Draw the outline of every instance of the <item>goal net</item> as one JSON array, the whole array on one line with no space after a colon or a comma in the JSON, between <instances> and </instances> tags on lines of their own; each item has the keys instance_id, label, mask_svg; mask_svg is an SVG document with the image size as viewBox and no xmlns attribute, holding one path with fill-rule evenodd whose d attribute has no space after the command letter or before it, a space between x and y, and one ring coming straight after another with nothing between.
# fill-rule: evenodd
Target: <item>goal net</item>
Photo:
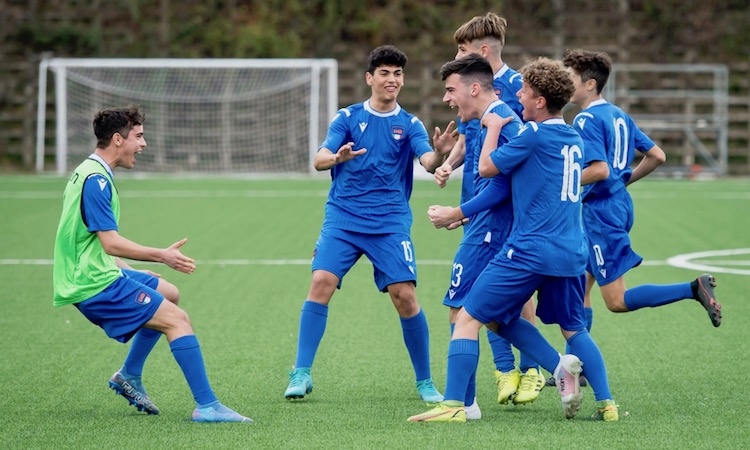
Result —
<instances>
[{"instance_id":1,"label":"goal net","mask_svg":"<svg viewBox=\"0 0 750 450\"><path fill-rule=\"evenodd\" d=\"M145 136L148 146L138 158L137 172L204 174L304 174L313 172L312 159L325 135L328 123L338 109L337 62L331 59L76 59L52 58L41 61L37 137L37 169L43 171L47 73L50 69L54 75L55 123L55 152L57 173L63 175L93 151L96 144L91 123L95 114L100 109L138 104L146 114Z\"/></svg>"}]
</instances>

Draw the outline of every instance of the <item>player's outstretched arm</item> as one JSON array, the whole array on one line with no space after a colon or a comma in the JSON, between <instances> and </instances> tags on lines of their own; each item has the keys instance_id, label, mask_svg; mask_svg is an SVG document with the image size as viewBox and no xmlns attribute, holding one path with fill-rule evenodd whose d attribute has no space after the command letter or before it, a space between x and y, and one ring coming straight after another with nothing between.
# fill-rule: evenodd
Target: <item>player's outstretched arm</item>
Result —
<instances>
[{"instance_id":1,"label":"player's outstretched arm","mask_svg":"<svg viewBox=\"0 0 750 450\"><path fill-rule=\"evenodd\" d=\"M478 165L478 171L481 177L493 177L500 172L499 168L495 166L494 162L490 159L490 154L496 149L503 126L512 121L514 117L501 117L495 113L488 113L482 117L481 124L487 128L487 133L482 147Z\"/></svg>"},{"instance_id":2,"label":"player's outstretched arm","mask_svg":"<svg viewBox=\"0 0 750 450\"><path fill-rule=\"evenodd\" d=\"M454 128L456 122L452 121L446 126L445 131L441 131L439 127L435 127L435 131L432 139L433 143L434 151L426 153L420 157L420 164L424 167L427 172L434 174L437 168L442 165L446 157L454 147L457 141L458 133Z\"/></svg>"},{"instance_id":3,"label":"player's outstretched arm","mask_svg":"<svg viewBox=\"0 0 750 450\"><path fill-rule=\"evenodd\" d=\"M187 237L181 240L164 249L144 246L134 242L122 236L115 230L98 231L97 235L106 253L117 258L124 258L141 261L149 261L163 263L175 270L185 273L192 273L196 267L193 259L181 253L180 249L187 241Z\"/></svg>"},{"instance_id":4,"label":"player's outstretched arm","mask_svg":"<svg viewBox=\"0 0 750 450\"><path fill-rule=\"evenodd\" d=\"M316 170L321 171L329 169L336 165L350 160L365 153L368 150L364 148L357 150L353 149L354 142L348 142L340 147L335 153L326 148L321 148L315 156L313 163Z\"/></svg>"}]
</instances>

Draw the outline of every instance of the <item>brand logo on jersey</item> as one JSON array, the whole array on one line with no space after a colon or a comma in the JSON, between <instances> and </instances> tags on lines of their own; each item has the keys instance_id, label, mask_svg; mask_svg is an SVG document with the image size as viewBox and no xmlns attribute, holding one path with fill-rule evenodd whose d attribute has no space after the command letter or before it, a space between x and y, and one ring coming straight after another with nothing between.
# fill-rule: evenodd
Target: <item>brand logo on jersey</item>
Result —
<instances>
[{"instance_id":1,"label":"brand logo on jersey","mask_svg":"<svg viewBox=\"0 0 750 450\"><path fill-rule=\"evenodd\" d=\"M139 291L136 296L136 302L143 305L149 304L151 300L151 298L147 293L143 291Z\"/></svg>"},{"instance_id":2,"label":"brand logo on jersey","mask_svg":"<svg viewBox=\"0 0 750 450\"><path fill-rule=\"evenodd\" d=\"M457 292L453 289L449 289L449 298L452 300L454 297L456 293Z\"/></svg>"},{"instance_id":3,"label":"brand logo on jersey","mask_svg":"<svg viewBox=\"0 0 750 450\"><path fill-rule=\"evenodd\" d=\"M102 191L106 188L107 184L107 180L103 178L100 178L96 181L98 181L100 188Z\"/></svg>"},{"instance_id":4,"label":"brand logo on jersey","mask_svg":"<svg viewBox=\"0 0 750 450\"><path fill-rule=\"evenodd\" d=\"M395 140L400 140L402 136L404 131L402 128L398 127L393 127L392 130L392 135Z\"/></svg>"},{"instance_id":5,"label":"brand logo on jersey","mask_svg":"<svg viewBox=\"0 0 750 450\"><path fill-rule=\"evenodd\" d=\"M359 122L359 127L362 133L363 132L364 132L368 124L364 122L360 123Z\"/></svg>"},{"instance_id":6,"label":"brand logo on jersey","mask_svg":"<svg viewBox=\"0 0 750 450\"><path fill-rule=\"evenodd\" d=\"M602 276L602 277L606 278L607 274L606 276L607 272L606 269L600 269L599 271Z\"/></svg>"},{"instance_id":7,"label":"brand logo on jersey","mask_svg":"<svg viewBox=\"0 0 750 450\"><path fill-rule=\"evenodd\" d=\"M580 128L583 129L585 124L586 120L585 118L582 118L578 119L577 123Z\"/></svg>"},{"instance_id":8,"label":"brand logo on jersey","mask_svg":"<svg viewBox=\"0 0 750 450\"><path fill-rule=\"evenodd\" d=\"M525 131L528 129L527 125L525 124L519 128L518 135L520 135Z\"/></svg>"},{"instance_id":9,"label":"brand logo on jersey","mask_svg":"<svg viewBox=\"0 0 750 450\"><path fill-rule=\"evenodd\" d=\"M409 269L412 274L416 273L415 272L414 267L411 265L409 265Z\"/></svg>"}]
</instances>

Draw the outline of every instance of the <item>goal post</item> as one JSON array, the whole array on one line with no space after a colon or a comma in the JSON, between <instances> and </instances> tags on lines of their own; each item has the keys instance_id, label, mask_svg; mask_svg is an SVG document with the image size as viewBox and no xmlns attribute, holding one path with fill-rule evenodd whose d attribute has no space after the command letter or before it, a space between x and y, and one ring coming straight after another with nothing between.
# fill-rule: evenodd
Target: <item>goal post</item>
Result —
<instances>
[{"instance_id":1,"label":"goal post","mask_svg":"<svg viewBox=\"0 0 750 450\"><path fill-rule=\"evenodd\" d=\"M93 117L100 109L138 104L146 114L145 135L147 147L138 158L139 162L134 171L155 173L283 175L315 173L311 162L325 134L329 122L338 109L338 67L335 59L84 59L50 58L40 62L36 158L36 171L44 171L47 75L50 70L54 75L55 127L55 157L57 174L62 175L93 151L96 143L92 128Z\"/></svg>"}]
</instances>

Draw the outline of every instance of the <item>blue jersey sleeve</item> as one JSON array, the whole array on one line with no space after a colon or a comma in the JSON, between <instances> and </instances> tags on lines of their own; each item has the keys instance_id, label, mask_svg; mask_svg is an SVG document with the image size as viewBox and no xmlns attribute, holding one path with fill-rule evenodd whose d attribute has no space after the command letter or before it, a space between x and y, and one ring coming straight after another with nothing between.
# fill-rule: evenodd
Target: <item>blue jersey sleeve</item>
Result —
<instances>
[{"instance_id":1,"label":"blue jersey sleeve","mask_svg":"<svg viewBox=\"0 0 750 450\"><path fill-rule=\"evenodd\" d=\"M325 139L319 148L325 148L333 152L337 152L342 145L346 143L349 137L348 126L347 122L350 115L349 111L345 108L338 111L338 112L334 117L329 126Z\"/></svg>"},{"instance_id":2,"label":"blue jersey sleeve","mask_svg":"<svg viewBox=\"0 0 750 450\"><path fill-rule=\"evenodd\" d=\"M473 198L467 202L460 205L460 208L466 217L471 217L483 211L488 210L498 205L504 201L510 198L511 192L511 178L503 174L498 174L490 179L490 181L484 189Z\"/></svg>"},{"instance_id":3,"label":"blue jersey sleeve","mask_svg":"<svg viewBox=\"0 0 750 450\"><path fill-rule=\"evenodd\" d=\"M413 117L411 123L409 132L410 140L410 144L413 152L416 157L419 158L426 153L433 151L429 136L423 123L417 117Z\"/></svg>"},{"instance_id":4,"label":"blue jersey sleeve","mask_svg":"<svg viewBox=\"0 0 750 450\"><path fill-rule=\"evenodd\" d=\"M501 173L508 174L524 163L530 154L531 150L535 148L536 134L538 126L535 122L528 122L521 127L517 135L494 151L490 155L491 160Z\"/></svg>"},{"instance_id":5,"label":"blue jersey sleeve","mask_svg":"<svg viewBox=\"0 0 750 450\"><path fill-rule=\"evenodd\" d=\"M117 230L118 228L111 206L112 194L112 185L106 177L100 174L95 174L90 176L85 180L82 192L81 202L82 216L89 232L106 231Z\"/></svg>"},{"instance_id":6,"label":"blue jersey sleeve","mask_svg":"<svg viewBox=\"0 0 750 450\"><path fill-rule=\"evenodd\" d=\"M635 148L640 151L644 153L646 152L655 146L655 144L652 139L648 136L636 126L634 124L633 128L635 132Z\"/></svg>"}]
</instances>

